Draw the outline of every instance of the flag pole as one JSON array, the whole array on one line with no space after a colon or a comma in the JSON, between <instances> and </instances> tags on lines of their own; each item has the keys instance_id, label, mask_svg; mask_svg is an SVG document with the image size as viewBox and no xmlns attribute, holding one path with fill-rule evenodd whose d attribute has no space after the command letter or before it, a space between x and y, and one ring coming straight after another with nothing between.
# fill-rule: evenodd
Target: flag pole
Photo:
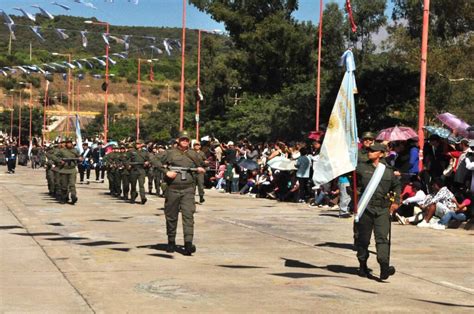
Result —
<instances>
[{"instance_id":1,"label":"flag pole","mask_svg":"<svg viewBox=\"0 0 474 314\"><path fill-rule=\"evenodd\" d=\"M33 94L32 83L28 83L30 84L30 90L29 107L29 142L31 146L32 140L32 114L33 98Z\"/></svg>"},{"instance_id":2,"label":"flag pole","mask_svg":"<svg viewBox=\"0 0 474 314\"><path fill-rule=\"evenodd\" d=\"M424 0L423 13L422 45L421 50L421 64L420 87L420 97L418 130L419 144L419 171L422 171L423 167L423 158L424 136L423 128L424 124L425 114L426 90L427 63L428 45L429 18L430 1L428 0Z\"/></svg>"},{"instance_id":3,"label":"flag pole","mask_svg":"<svg viewBox=\"0 0 474 314\"><path fill-rule=\"evenodd\" d=\"M9 40L8 51L8 55L11 55L12 45L12 32L10 32Z\"/></svg>"},{"instance_id":4,"label":"flag pole","mask_svg":"<svg viewBox=\"0 0 474 314\"><path fill-rule=\"evenodd\" d=\"M320 7L319 28L318 49L318 53L317 74L317 86L316 107L316 131L319 131L320 99L320 87L321 65L321 60L322 38L323 16L323 0L320 0Z\"/></svg>"},{"instance_id":5,"label":"flag pole","mask_svg":"<svg viewBox=\"0 0 474 314\"><path fill-rule=\"evenodd\" d=\"M184 127L184 107L185 75L185 54L186 26L186 0L183 0L182 26L182 43L181 48L182 52L181 63L181 79L180 102L180 123L179 130L182 131Z\"/></svg>"},{"instance_id":6,"label":"flag pole","mask_svg":"<svg viewBox=\"0 0 474 314\"><path fill-rule=\"evenodd\" d=\"M11 99L11 104L10 121L10 140L14 139L13 138L13 121L14 105L14 95L12 92Z\"/></svg>"},{"instance_id":7,"label":"flag pole","mask_svg":"<svg viewBox=\"0 0 474 314\"><path fill-rule=\"evenodd\" d=\"M199 94L200 88L200 82L201 52L201 34L202 32L199 28L198 35L198 51L197 72L197 90ZM200 96L198 93L197 97L196 106L196 140L199 141L200 118Z\"/></svg>"},{"instance_id":8,"label":"flag pole","mask_svg":"<svg viewBox=\"0 0 474 314\"><path fill-rule=\"evenodd\" d=\"M45 142L46 124L46 111L48 92L48 81L45 76L45 87L44 94L43 113L43 128L42 137L43 145Z\"/></svg>"},{"instance_id":9,"label":"flag pole","mask_svg":"<svg viewBox=\"0 0 474 314\"><path fill-rule=\"evenodd\" d=\"M20 99L19 107L19 111L18 128L18 147L20 147L21 143L21 119L22 101L22 90L20 90L20 95L19 99Z\"/></svg>"},{"instance_id":10,"label":"flag pole","mask_svg":"<svg viewBox=\"0 0 474 314\"><path fill-rule=\"evenodd\" d=\"M137 84L137 99L136 118L136 140L139 140L140 132L140 126L139 128L140 120L140 106L141 86L141 60L142 59L138 58L138 65Z\"/></svg>"}]
</instances>

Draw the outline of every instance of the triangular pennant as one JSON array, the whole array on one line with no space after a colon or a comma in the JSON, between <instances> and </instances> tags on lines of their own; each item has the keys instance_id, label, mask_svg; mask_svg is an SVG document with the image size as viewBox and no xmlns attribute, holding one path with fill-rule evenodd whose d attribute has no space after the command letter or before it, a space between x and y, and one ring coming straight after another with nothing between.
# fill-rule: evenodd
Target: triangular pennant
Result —
<instances>
[{"instance_id":1,"label":"triangular pennant","mask_svg":"<svg viewBox=\"0 0 474 314\"><path fill-rule=\"evenodd\" d=\"M102 37L104 41L106 44L106 45L110 46L109 40L108 39L109 35L104 33L102 33Z\"/></svg>"},{"instance_id":2,"label":"triangular pennant","mask_svg":"<svg viewBox=\"0 0 474 314\"><path fill-rule=\"evenodd\" d=\"M128 35L124 35L123 37L125 50L129 50L130 42L130 37L132 36Z\"/></svg>"},{"instance_id":3,"label":"triangular pennant","mask_svg":"<svg viewBox=\"0 0 474 314\"><path fill-rule=\"evenodd\" d=\"M82 46L85 48L87 48L88 42L87 37L86 37L88 32L86 31L80 31L80 32L82 39Z\"/></svg>"},{"instance_id":4,"label":"triangular pennant","mask_svg":"<svg viewBox=\"0 0 474 314\"><path fill-rule=\"evenodd\" d=\"M31 5L31 7L38 8L40 10L41 14L42 15L50 19L50 20L54 20L54 16L49 12L37 5Z\"/></svg>"},{"instance_id":5,"label":"triangular pennant","mask_svg":"<svg viewBox=\"0 0 474 314\"><path fill-rule=\"evenodd\" d=\"M68 36L65 32L64 33L65 29L61 29L57 28L59 29L55 29L55 31L59 37L60 39L65 40L69 38L69 34Z\"/></svg>"},{"instance_id":6,"label":"triangular pennant","mask_svg":"<svg viewBox=\"0 0 474 314\"><path fill-rule=\"evenodd\" d=\"M14 22L8 14L2 10L0 10L1 12L1 14L4 18L6 24L14 24Z\"/></svg>"},{"instance_id":7,"label":"triangular pennant","mask_svg":"<svg viewBox=\"0 0 474 314\"><path fill-rule=\"evenodd\" d=\"M41 34L40 31L41 28L38 26L29 26L30 28L40 40L44 42L45 40Z\"/></svg>"},{"instance_id":8,"label":"triangular pennant","mask_svg":"<svg viewBox=\"0 0 474 314\"><path fill-rule=\"evenodd\" d=\"M149 46L149 48L153 49L151 50L157 52L158 54L162 54L163 52L162 50L153 45Z\"/></svg>"},{"instance_id":9,"label":"triangular pennant","mask_svg":"<svg viewBox=\"0 0 474 314\"><path fill-rule=\"evenodd\" d=\"M12 40L16 40L16 37L14 32L15 24L6 24L9 30Z\"/></svg>"}]
</instances>

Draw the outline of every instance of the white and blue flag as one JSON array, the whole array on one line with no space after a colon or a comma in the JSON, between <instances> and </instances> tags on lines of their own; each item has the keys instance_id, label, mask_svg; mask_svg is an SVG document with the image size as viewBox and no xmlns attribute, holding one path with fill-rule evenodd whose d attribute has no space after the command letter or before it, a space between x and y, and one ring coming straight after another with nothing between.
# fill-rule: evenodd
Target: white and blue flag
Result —
<instances>
[{"instance_id":1,"label":"white and blue flag","mask_svg":"<svg viewBox=\"0 0 474 314\"><path fill-rule=\"evenodd\" d=\"M76 148L81 154L83 153L82 140L81 130L80 126L80 122L78 114L75 115L76 121L75 120L76 136Z\"/></svg>"},{"instance_id":2,"label":"white and blue flag","mask_svg":"<svg viewBox=\"0 0 474 314\"><path fill-rule=\"evenodd\" d=\"M354 94L357 93L357 89L354 75L355 67L354 57L351 50L347 50L343 55L341 59L346 68L345 74L336 99L335 104L331 113L328 126L319 156L319 160L315 161L313 178L314 184L319 185L327 183L341 175L355 170L357 163L357 156L358 152L357 141L357 129Z\"/></svg>"}]
</instances>

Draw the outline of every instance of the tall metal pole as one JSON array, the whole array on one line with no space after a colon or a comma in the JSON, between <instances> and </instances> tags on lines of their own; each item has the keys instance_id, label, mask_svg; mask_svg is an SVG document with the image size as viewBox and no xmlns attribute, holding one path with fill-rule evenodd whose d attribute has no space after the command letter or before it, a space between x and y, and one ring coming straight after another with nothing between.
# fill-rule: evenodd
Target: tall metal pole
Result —
<instances>
[{"instance_id":1,"label":"tall metal pole","mask_svg":"<svg viewBox=\"0 0 474 314\"><path fill-rule=\"evenodd\" d=\"M140 136L140 107L141 87L141 60L142 59L138 58L138 65L137 84L137 99L136 118L136 140L139 140Z\"/></svg>"},{"instance_id":2,"label":"tall metal pole","mask_svg":"<svg viewBox=\"0 0 474 314\"><path fill-rule=\"evenodd\" d=\"M67 111L66 130L66 136L69 136L69 124L70 120L71 102L71 72L72 74L71 68L68 69L67 88L67 93L68 97L67 106ZM71 54L68 54L68 61L70 65L71 63L71 58L72 60Z\"/></svg>"},{"instance_id":3,"label":"tall metal pole","mask_svg":"<svg viewBox=\"0 0 474 314\"><path fill-rule=\"evenodd\" d=\"M182 46L181 51L182 49L181 66L181 79L180 102L180 123L179 130L182 131L184 127L184 106L185 76L185 58L186 24L186 0L183 0L182 26Z\"/></svg>"},{"instance_id":4,"label":"tall metal pole","mask_svg":"<svg viewBox=\"0 0 474 314\"><path fill-rule=\"evenodd\" d=\"M428 45L429 18L430 1L428 0L424 0L423 15L422 43L421 52L421 64L420 87L420 92L419 119L418 126L419 148L419 171L423 171L423 158L424 136L423 126L424 126L425 111L426 93L426 81Z\"/></svg>"},{"instance_id":5,"label":"tall metal pole","mask_svg":"<svg viewBox=\"0 0 474 314\"><path fill-rule=\"evenodd\" d=\"M42 138L43 144L45 143L46 129L46 112L48 100L48 92L49 86L49 82L45 77L45 91L44 96L43 115L43 127Z\"/></svg>"},{"instance_id":6,"label":"tall metal pole","mask_svg":"<svg viewBox=\"0 0 474 314\"><path fill-rule=\"evenodd\" d=\"M32 99L33 95L32 83L30 83L30 91L29 108L29 143L33 142L32 141L32 115L33 97Z\"/></svg>"},{"instance_id":7,"label":"tall metal pole","mask_svg":"<svg viewBox=\"0 0 474 314\"><path fill-rule=\"evenodd\" d=\"M21 119L22 101L22 90L20 90L20 95L19 112L18 130L18 146L20 146L21 142Z\"/></svg>"},{"instance_id":8,"label":"tall metal pole","mask_svg":"<svg viewBox=\"0 0 474 314\"><path fill-rule=\"evenodd\" d=\"M109 46L106 42L106 69L105 80L106 88L105 93L104 114L104 142L107 143L108 135L108 100L109 80ZM105 22L106 28L106 36L110 35L109 34L109 24Z\"/></svg>"},{"instance_id":9,"label":"tall metal pole","mask_svg":"<svg viewBox=\"0 0 474 314\"><path fill-rule=\"evenodd\" d=\"M320 88L321 66L321 59L322 43L322 39L323 17L323 0L320 0L320 7L319 28L318 49L318 54L317 75L317 86L316 107L316 131L319 131L320 108Z\"/></svg>"},{"instance_id":10,"label":"tall metal pole","mask_svg":"<svg viewBox=\"0 0 474 314\"><path fill-rule=\"evenodd\" d=\"M10 120L10 141L13 137L13 120L14 104L14 96L12 93L11 98L11 103Z\"/></svg>"},{"instance_id":11,"label":"tall metal pole","mask_svg":"<svg viewBox=\"0 0 474 314\"><path fill-rule=\"evenodd\" d=\"M198 51L197 72L197 87L198 93L200 90L200 80L201 60L201 30L199 30L198 33ZM196 115L195 120L196 118L196 140L200 141L199 140L200 119L200 95L197 95L196 108Z\"/></svg>"}]
</instances>

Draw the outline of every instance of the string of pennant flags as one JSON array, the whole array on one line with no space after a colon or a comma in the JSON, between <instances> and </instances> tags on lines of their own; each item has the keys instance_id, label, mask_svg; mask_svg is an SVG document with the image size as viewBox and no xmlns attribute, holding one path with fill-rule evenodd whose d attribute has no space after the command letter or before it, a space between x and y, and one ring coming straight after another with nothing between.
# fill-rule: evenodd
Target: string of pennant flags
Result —
<instances>
[{"instance_id":1,"label":"string of pennant flags","mask_svg":"<svg viewBox=\"0 0 474 314\"><path fill-rule=\"evenodd\" d=\"M124 49L128 50L130 46L131 37L149 39L153 44L149 47L160 55L163 51L156 42L157 38L154 36L121 35L106 33L99 33L106 44L110 46L109 39L113 39L116 43L124 45ZM26 25L16 24L14 20L3 10L0 9L0 14L3 18L10 34L12 40L16 40L15 31L16 27L21 26L29 28L41 42L45 42L46 40L42 32L43 30L41 26L35 25ZM53 28L54 31L59 38L66 41L70 36L66 33L75 32L80 32L83 47L87 49L88 41L87 35L95 33L85 30L68 30L60 28ZM173 49L181 49L181 44L179 40L166 38L161 42L163 48L169 56L170 56ZM38 9L40 11L36 15L41 15L51 20L54 20L54 15L38 5L31 5L31 7ZM36 16L22 8L17 7L13 9L21 12L24 17L36 23ZM91 2L87 2L83 0L72 0L77 3L93 9L97 9ZM57 6L67 11L72 10L70 6L54 1L50 4L56 6ZM137 0L128 0L128 2L138 5L139 1ZM114 3L116 0L105 0L105 2Z\"/></svg>"},{"instance_id":2,"label":"string of pennant flags","mask_svg":"<svg viewBox=\"0 0 474 314\"><path fill-rule=\"evenodd\" d=\"M55 16L45 9L36 4L30 6L39 10L39 14L44 16L52 20L53 20ZM17 7L13 9L21 12L23 16L36 23L36 16L23 8ZM82 5L89 8L97 10L97 8L92 2L88 2L83 0L73 0L74 2ZM50 4L61 8L66 11L70 11L71 7L67 5L54 1ZM128 0L128 2L137 5L139 4L139 0ZM103 2L113 3L116 1L114 0L106 0ZM10 17L7 23L14 24Z\"/></svg>"},{"instance_id":3,"label":"string of pennant flags","mask_svg":"<svg viewBox=\"0 0 474 314\"><path fill-rule=\"evenodd\" d=\"M61 40L66 40L70 38L69 33L73 32L80 33L83 48L87 48L88 44L88 35L93 34L99 34L107 45L110 46L110 40L114 41L118 44L124 45L125 51L129 50L132 38L138 38L150 40L153 44L149 46L151 49L159 54L166 52L168 56L172 56L172 51L176 49L179 51L181 50L181 43L179 39L166 38L160 39L155 36L126 35L111 33L106 33L92 32L85 30L69 30L61 28L53 28L49 27L45 30L50 30L52 29ZM15 31L15 27L25 27L30 29L41 42L45 42L46 40L43 34L41 26L35 26L20 24L4 23L7 27L10 33L12 40L16 40ZM0 11L4 15L5 17L5 11ZM157 46L162 45L162 48ZM10 18L7 14L8 18Z\"/></svg>"},{"instance_id":4,"label":"string of pennant flags","mask_svg":"<svg viewBox=\"0 0 474 314\"><path fill-rule=\"evenodd\" d=\"M95 69L97 63L105 69L107 56L103 55L101 56L96 56L71 60L71 62L66 61L60 62L52 62L41 64L40 66L35 64L31 65L12 66L0 68L0 74L6 76L14 74L19 72L23 74L29 75L32 73L40 73L47 77L53 73L58 72L62 74L63 79L67 79L67 73L62 73L64 71L70 69L72 70L77 69L82 70L86 68L91 69ZM127 59L130 52L139 52L148 49L154 50L150 47L143 47L145 48L140 48L130 51L123 51L119 53L112 53L108 58L109 64L113 66L117 64L117 59ZM80 73L76 76L81 81L84 77L84 73ZM103 78L101 74L93 74L92 76L97 79ZM152 78L154 74L150 73L150 78ZM111 56L116 57L114 61ZM109 76L113 76L113 74L109 74Z\"/></svg>"}]
</instances>

